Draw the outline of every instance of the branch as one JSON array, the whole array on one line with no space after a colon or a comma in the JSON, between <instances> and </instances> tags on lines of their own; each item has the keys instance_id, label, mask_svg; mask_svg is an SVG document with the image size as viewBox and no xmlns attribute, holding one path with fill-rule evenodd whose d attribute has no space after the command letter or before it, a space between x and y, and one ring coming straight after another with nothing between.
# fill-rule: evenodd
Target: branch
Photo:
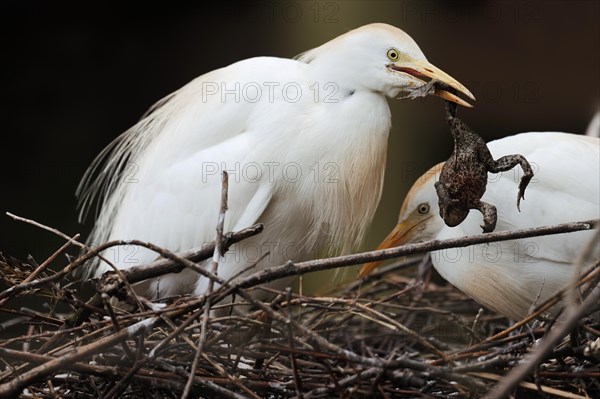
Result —
<instances>
[{"instance_id":1,"label":"branch","mask_svg":"<svg viewBox=\"0 0 600 399\"><path fill-rule=\"evenodd\" d=\"M208 282L208 286L206 295L208 296L204 309L201 328L201 334L187 382L180 399L187 399L190 393L191 389L199 362L204 349L211 305L211 300L210 295L212 294L214 286L214 280L210 279ZM217 276L218 265L221 260L222 254L223 231L228 199L228 172L222 171L222 188L221 193L220 208L216 230L216 234L213 257L211 264L211 273Z\"/></svg>"},{"instance_id":2,"label":"branch","mask_svg":"<svg viewBox=\"0 0 600 399\"><path fill-rule=\"evenodd\" d=\"M143 265L134 267L121 271L130 284L134 284L148 279L155 278L170 273L178 273L185 269L186 265L179 261L168 257ZM229 233L224 235L220 250L221 254L225 253L233 245L245 239L256 235L262 232L265 227L261 224L257 224L233 233ZM211 242L200 249L186 252L179 256L187 259L193 263L197 263L209 259L214 256L215 248L215 242ZM122 282L117 281L116 287L111 279L115 277L113 272L108 272L100 277L99 286L102 287L102 291L110 295L120 290L123 286ZM135 242L139 245L143 245L145 243ZM162 255L165 256L161 251L157 251Z\"/></svg>"},{"instance_id":3,"label":"branch","mask_svg":"<svg viewBox=\"0 0 600 399\"><path fill-rule=\"evenodd\" d=\"M162 319L155 317L143 320L128 327L98 340L90 344L74 349L67 354L49 361L18 375L11 381L0 385L0 397L14 397L26 387L34 382L67 366L94 354L103 352L106 349L123 340L152 329Z\"/></svg>"},{"instance_id":4,"label":"branch","mask_svg":"<svg viewBox=\"0 0 600 399\"><path fill-rule=\"evenodd\" d=\"M535 351L530 354L516 367L509 372L502 380L485 398L488 399L500 399L505 397L548 356L552 351L556 344L576 326L580 319L584 315L595 306L597 307L600 300L600 286L597 286L581 305L568 307L562 323L553 329L543 338L541 343Z\"/></svg>"},{"instance_id":5,"label":"branch","mask_svg":"<svg viewBox=\"0 0 600 399\"><path fill-rule=\"evenodd\" d=\"M36 277L53 261L70 246L76 241L77 241L80 235L79 233L74 236L68 241L64 244L48 258L31 273L22 281L19 285L25 284L31 281ZM0 307L4 305L8 300L8 296L0 300Z\"/></svg>"},{"instance_id":6,"label":"branch","mask_svg":"<svg viewBox=\"0 0 600 399\"><path fill-rule=\"evenodd\" d=\"M119 245L135 245L144 246L156 251L162 255L161 248L152 245L138 240L118 240L106 243L94 248L89 252L83 255L65 267L60 271L50 276L11 287L0 293L0 299L2 299L47 283L59 280L70 273L76 266L83 263L104 250ZM157 277L169 273L177 273L187 267L180 261L168 257L165 259L161 259L141 266L119 271L125 276L127 281L132 284L151 278ZM227 233L224 238L223 249L225 251L232 245L244 239L258 234L262 232L264 227L261 223L256 225L246 228L234 233ZM181 257L188 259L192 265L200 261L208 259L213 255L214 249L214 242L208 244L200 249L183 253ZM103 291L108 294L114 293L124 286L120 284L119 287L109 288ZM115 272L107 272L101 278L101 283L108 276L114 276Z\"/></svg>"},{"instance_id":7,"label":"branch","mask_svg":"<svg viewBox=\"0 0 600 399\"><path fill-rule=\"evenodd\" d=\"M270 268L257 272L234 284L238 288L247 288L289 276L300 275L312 272L332 269L340 267L357 265L362 263L385 260L410 255L451 248L464 247L479 244L542 236L559 234L596 229L600 223L600 219L540 227L490 233L444 240L432 240L414 244L405 245L389 249L379 250L344 256L293 263L291 261L283 265Z\"/></svg>"}]
</instances>

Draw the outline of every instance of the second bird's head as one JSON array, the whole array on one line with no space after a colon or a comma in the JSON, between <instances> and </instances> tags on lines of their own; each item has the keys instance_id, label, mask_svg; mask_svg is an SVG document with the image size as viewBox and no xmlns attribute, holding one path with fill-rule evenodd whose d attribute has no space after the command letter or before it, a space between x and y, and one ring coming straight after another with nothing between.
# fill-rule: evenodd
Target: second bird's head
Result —
<instances>
[{"instance_id":1,"label":"second bird's head","mask_svg":"<svg viewBox=\"0 0 600 399\"><path fill-rule=\"evenodd\" d=\"M430 169L415 182L405 198L399 214L398 223L377 248L378 250L392 248L406 244L424 241L432 239L443 229L445 225L444 221L439 215L437 195L435 187L435 183L439 178L444 163L439 163ZM383 263L380 260L363 265L359 272L359 277L365 277Z\"/></svg>"}]
</instances>

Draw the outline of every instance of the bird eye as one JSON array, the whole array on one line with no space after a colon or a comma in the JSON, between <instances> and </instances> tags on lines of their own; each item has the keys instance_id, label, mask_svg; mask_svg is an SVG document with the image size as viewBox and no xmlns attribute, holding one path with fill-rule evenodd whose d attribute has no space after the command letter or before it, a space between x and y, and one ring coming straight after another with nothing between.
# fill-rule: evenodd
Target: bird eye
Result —
<instances>
[{"instance_id":1,"label":"bird eye","mask_svg":"<svg viewBox=\"0 0 600 399\"><path fill-rule=\"evenodd\" d=\"M428 204L427 203L423 203L419 205L417 209L420 214L425 214L429 212L430 208Z\"/></svg>"},{"instance_id":2,"label":"bird eye","mask_svg":"<svg viewBox=\"0 0 600 399\"><path fill-rule=\"evenodd\" d=\"M397 61L399 58L399 51L393 48L392 48L387 51L387 57L392 61Z\"/></svg>"}]
</instances>

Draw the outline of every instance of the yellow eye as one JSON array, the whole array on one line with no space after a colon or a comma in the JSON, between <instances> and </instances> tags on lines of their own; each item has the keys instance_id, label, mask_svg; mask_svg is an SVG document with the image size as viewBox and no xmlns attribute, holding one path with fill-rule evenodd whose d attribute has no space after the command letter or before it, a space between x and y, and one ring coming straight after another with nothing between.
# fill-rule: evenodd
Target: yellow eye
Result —
<instances>
[{"instance_id":1,"label":"yellow eye","mask_svg":"<svg viewBox=\"0 0 600 399\"><path fill-rule=\"evenodd\" d=\"M397 49L392 48L387 51L387 56L391 61L395 61L399 60L400 57L399 52Z\"/></svg>"},{"instance_id":2,"label":"yellow eye","mask_svg":"<svg viewBox=\"0 0 600 399\"><path fill-rule=\"evenodd\" d=\"M428 204L427 203L423 203L419 205L417 209L420 214L426 214L429 212L430 208Z\"/></svg>"}]
</instances>

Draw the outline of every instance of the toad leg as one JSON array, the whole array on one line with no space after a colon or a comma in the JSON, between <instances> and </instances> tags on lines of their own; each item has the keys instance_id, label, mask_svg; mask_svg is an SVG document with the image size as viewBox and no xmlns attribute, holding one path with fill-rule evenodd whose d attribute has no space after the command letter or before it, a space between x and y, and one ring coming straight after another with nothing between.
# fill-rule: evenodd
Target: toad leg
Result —
<instances>
[{"instance_id":1,"label":"toad leg","mask_svg":"<svg viewBox=\"0 0 600 399\"><path fill-rule=\"evenodd\" d=\"M519 154L511 155L504 156L495 161L492 161L486 165L488 167L488 171L492 173L496 173L509 170L513 168L518 164L520 165L523 170L524 174L521 178L517 198L517 207L520 213L520 203L521 199L524 199L524 193L526 188L534 175L532 168L526 158Z\"/></svg>"},{"instance_id":2,"label":"toad leg","mask_svg":"<svg viewBox=\"0 0 600 399\"><path fill-rule=\"evenodd\" d=\"M497 220L497 212L496 207L490 204L486 203L480 200L477 208L483 215L483 222L485 222L481 226L483 230L483 233L487 233L491 232L495 229Z\"/></svg>"}]
</instances>

